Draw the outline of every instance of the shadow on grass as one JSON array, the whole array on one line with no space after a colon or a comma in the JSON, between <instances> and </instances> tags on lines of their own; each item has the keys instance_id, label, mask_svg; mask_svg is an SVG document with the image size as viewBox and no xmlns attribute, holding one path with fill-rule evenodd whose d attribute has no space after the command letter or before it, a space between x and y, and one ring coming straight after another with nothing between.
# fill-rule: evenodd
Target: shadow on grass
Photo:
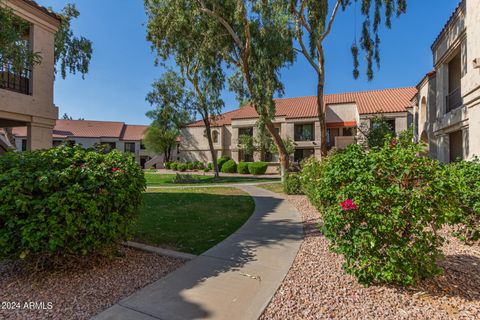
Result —
<instances>
[{"instance_id":1,"label":"shadow on grass","mask_svg":"<svg viewBox=\"0 0 480 320\"><path fill-rule=\"evenodd\" d=\"M207 318L215 315L197 300L199 295L212 294L209 300L226 307L232 303L231 297L221 284L215 282L215 278L241 269L247 266L252 267L257 258L258 251L267 248L275 248L274 254L270 251L262 251L268 258L268 266L274 272L287 272L289 265L286 270L282 270L282 261L293 261L296 255L296 249L303 237L303 223L297 219L297 211L279 197L273 196L254 196L255 204L255 211L248 221L238 230L224 241L161 280L149 286L120 302L122 306L164 319L190 319ZM230 286L244 286L249 289L256 285L257 280L246 277L232 277L232 283L222 284ZM205 290L203 284L208 278L210 282L211 290ZM196 296L191 296L191 288L197 288ZM278 271L276 267L283 271Z\"/></svg>"}]
</instances>

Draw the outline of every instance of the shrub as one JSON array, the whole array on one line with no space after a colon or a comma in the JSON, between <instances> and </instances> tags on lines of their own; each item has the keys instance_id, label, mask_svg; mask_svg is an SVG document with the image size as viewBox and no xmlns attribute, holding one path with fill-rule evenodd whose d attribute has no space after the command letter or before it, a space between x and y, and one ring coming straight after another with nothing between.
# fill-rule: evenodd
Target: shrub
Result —
<instances>
[{"instance_id":1,"label":"shrub","mask_svg":"<svg viewBox=\"0 0 480 320\"><path fill-rule=\"evenodd\" d=\"M188 170L192 170L196 169L195 165L196 164L192 162L188 162L187 165Z\"/></svg>"},{"instance_id":2,"label":"shrub","mask_svg":"<svg viewBox=\"0 0 480 320\"><path fill-rule=\"evenodd\" d=\"M172 162L170 165L170 169L174 171L177 171L179 163L176 162Z\"/></svg>"},{"instance_id":3,"label":"shrub","mask_svg":"<svg viewBox=\"0 0 480 320\"><path fill-rule=\"evenodd\" d=\"M248 165L248 163L246 162L239 162L237 166L237 172L241 174L249 174Z\"/></svg>"},{"instance_id":4,"label":"shrub","mask_svg":"<svg viewBox=\"0 0 480 320\"><path fill-rule=\"evenodd\" d=\"M234 160L228 160L228 161L224 163L222 167L221 172L226 173L236 173L237 171L237 165Z\"/></svg>"},{"instance_id":5,"label":"shrub","mask_svg":"<svg viewBox=\"0 0 480 320\"><path fill-rule=\"evenodd\" d=\"M452 224L456 224L458 228L455 232L455 234L458 238L467 243L471 243L480 239L480 163L480 159L476 158L472 161L463 161L451 163L445 167L451 180L453 180L457 185L458 190L457 193L460 200L460 206L462 210L462 214L456 215L451 217L450 222Z\"/></svg>"},{"instance_id":6,"label":"shrub","mask_svg":"<svg viewBox=\"0 0 480 320\"><path fill-rule=\"evenodd\" d=\"M204 172L208 172L212 170L211 169L207 167L203 169Z\"/></svg>"},{"instance_id":7,"label":"shrub","mask_svg":"<svg viewBox=\"0 0 480 320\"><path fill-rule=\"evenodd\" d=\"M201 161L197 161L194 163L195 169L203 170L205 167L204 163L201 162Z\"/></svg>"},{"instance_id":8,"label":"shrub","mask_svg":"<svg viewBox=\"0 0 480 320\"><path fill-rule=\"evenodd\" d=\"M165 169L170 169L171 162L165 162L164 165Z\"/></svg>"},{"instance_id":9,"label":"shrub","mask_svg":"<svg viewBox=\"0 0 480 320\"><path fill-rule=\"evenodd\" d=\"M36 263L57 261L62 262L61 258L94 253L109 247L115 242L128 239L129 228L135 218L142 200L142 192L146 185L143 172L132 156L114 150L109 153L103 154L76 146L70 147L66 145L46 150L17 153L9 153L0 158L0 245L0 258L24 258Z\"/></svg>"},{"instance_id":10,"label":"shrub","mask_svg":"<svg viewBox=\"0 0 480 320\"><path fill-rule=\"evenodd\" d=\"M265 162L252 162L248 163L248 169L251 174L256 175L261 175L266 173L268 166L269 165Z\"/></svg>"},{"instance_id":11,"label":"shrub","mask_svg":"<svg viewBox=\"0 0 480 320\"><path fill-rule=\"evenodd\" d=\"M209 162L207 167L209 170L213 170L213 165L214 167L213 162Z\"/></svg>"},{"instance_id":12,"label":"shrub","mask_svg":"<svg viewBox=\"0 0 480 320\"><path fill-rule=\"evenodd\" d=\"M296 195L303 194L300 178L299 174L295 173L288 173L285 177L285 179L283 183L283 191L287 194L292 195Z\"/></svg>"},{"instance_id":13,"label":"shrub","mask_svg":"<svg viewBox=\"0 0 480 320\"><path fill-rule=\"evenodd\" d=\"M456 194L450 190L454 187L437 161L419 155L424 151L422 146L411 142L412 134L403 134L399 140L389 140L381 147L365 151L358 145L351 145L345 150L325 159L320 163L312 158L305 162L301 176L302 187L311 201L320 211L323 219L322 232L330 241L332 250L343 255L345 259L344 267L348 273L355 275L362 284L381 282L409 285L422 278L432 276L439 272L436 262L442 255L439 248L443 240L436 232L446 221L448 217L458 213Z\"/></svg>"},{"instance_id":14,"label":"shrub","mask_svg":"<svg viewBox=\"0 0 480 320\"><path fill-rule=\"evenodd\" d=\"M187 170L188 166L186 163L178 163L177 166L178 171L185 172Z\"/></svg>"},{"instance_id":15,"label":"shrub","mask_svg":"<svg viewBox=\"0 0 480 320\"><path fill-rule=\"evenodd\" d=\"M220 156L222 157L218 158L217 162L218 166L218 170L221 171L222 171L222 168L225 163L230 160L230 157L226 156ZM213 169L213 162L212 164L212 171Z\"/></svg>"}]
</instances>

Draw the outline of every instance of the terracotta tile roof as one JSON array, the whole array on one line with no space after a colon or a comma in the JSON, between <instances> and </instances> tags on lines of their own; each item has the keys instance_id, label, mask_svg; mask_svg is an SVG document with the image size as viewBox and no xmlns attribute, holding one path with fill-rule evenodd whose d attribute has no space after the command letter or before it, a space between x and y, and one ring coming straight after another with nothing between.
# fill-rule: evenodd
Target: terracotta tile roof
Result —
<instances>
[{"instance_id":1,"label":"terracotta tile roof","mask_svg":"<svg viewBox=\"0 0 480 320\"><path fill-rule=\"evenodd\" d=\"M149 126L145 125L130 125L126 124L125 127L122 137L122 140L125 140L138 141L142 140L146 131Z\"/></svg>"},{"instance_id":2,"label":"terracotta tile roof","mask_svg":"<svg viewBox=\"0 0 480 320\"><path fill-rule=\"evenodd\" d=\"M325 101L326 105L356 103L359 114L365 114L405 112L410 105L410 100L417 92L416 87L408 87L406 88L400 88L379 90L325 95ZM309 96L305 97L276 99L276 116L294 119L297 118L310 118L318 116L316 102L316 96ZM218 117L214 121L216 125L220 126L231 124L232 120L239 119L248 119L257 118L258 115L253 107L249 106L244 107L228 112ZM203 121L197 121L188 126L203 126Z\"/></svg>"},{"instance_id":3,"label":"terracotta tile roof","mask_svg":"<svg viewBox=\"0 0 480 320\"><path fill-rule=\"evenodd\" d=\"M85 138L117 138L121 140L137 141L142 140L144 132L148 126L140 125L129 125L122 122L97 121L89 120L68 120L58 119L53 131L53 138L66 138L70 137ZM27 133L27 127L18 127L13 129L13 134L18 137L26 137Z\"/></svg>"},{"instance_id":4,"label":"terracotta tile roof","mask_svg":"<svg viewBox=\"0 0 480 320\"><path fill-rule=\"evenodd\" d=\"M466 0L461 0L458 5L453 12L440 32L431 46L432 51L436 45L437 45L447 29L460 11L460 10L465 8Z\"/></svg>"},{"instance_id":5,"label":"terracotta tile roof","mask_svg":"<svg viewBox=\"0 0 480 320\"><path fill-rule=\"evenodd\" d=\"M36 1L30 0L21 0L24 2L37 9L54 18L60 21L61 21L62 17L51 10L43 6L39 5Z\"/></svg>"}]
</instances>

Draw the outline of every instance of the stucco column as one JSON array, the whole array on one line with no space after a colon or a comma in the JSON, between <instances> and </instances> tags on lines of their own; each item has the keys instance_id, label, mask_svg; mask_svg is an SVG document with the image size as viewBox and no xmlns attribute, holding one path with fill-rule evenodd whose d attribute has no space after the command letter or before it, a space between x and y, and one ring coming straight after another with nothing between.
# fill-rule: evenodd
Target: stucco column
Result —
<instances>
[{"instance_id":1,"label":"stucco column","mask_svg":"<svg viewBox=\"0 0 480 320\"><path fill-rule=\"evenodd\" d=\"M47 149L52 147L52 139L53 127L47 125L35 123L31 123L27 125L27 150Z\"/></svg>"},{"instance_id":2,"label":"stucco column","mask_svg":"<svg viewBox=\"0 0 480 320\"><path fill-rule=\"evenodd\" d=\"M444 163L448 163L450 160L450 151L449 138L448 134L443 134L438 137L438 160Z\"/></svg>"}]
</instances>

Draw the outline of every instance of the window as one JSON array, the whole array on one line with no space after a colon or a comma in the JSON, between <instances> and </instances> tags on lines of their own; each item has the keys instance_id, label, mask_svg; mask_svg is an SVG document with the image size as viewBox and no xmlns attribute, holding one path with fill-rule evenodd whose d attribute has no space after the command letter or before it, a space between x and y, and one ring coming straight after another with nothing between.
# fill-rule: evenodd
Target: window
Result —
<instances>
[{"instance_id":1,"label":"window","mask_svg":"<svg viewBox=\"0 0 480 320\"><path fill-rule=\"evenodd\" d=\"M180 144L177 144L177 154L181 153L180 152ZM179 158L178 159L179 161Z\"/></svg>"},{"instance_id":2,"label":"window","mask_svg":"<svg viewBox=\"0 0 480 320\"><path fill-rule=\"evenodd\" d=\"M314 155L314 149L296 149L294 155L294 160L295 162L299 162Z\"/></svg>"},{"instance_id":3,"label":"window","mask_svg":"<svg viewBox=\"0 0 480 320\"><path fill-rule=\"evenodd\" d=\"M450 163L458 160L462 160L464 157L463 135L461 130L460 130L449 134Z\"/></svg>"},{"instance_id":4,"label":"window","mask_svg":"<svg viewBox=\"0 0 480 320\"><path fill-rule=\"evenodd\" d=\"M392 131L396 132L396 130L395 119L387 119L386 121L389 125Z\"/></svg>"},{"instance_id":5,"label":"window","mask_svg":"<svg viewBox=\"0 0 480 320\"><path fill-rule=\"evenodd\" d=\"M116 143L114 142L103 142L99 144L101 145L101 146L105 148L105 152L109 152L113 150L114 149L116 149Z\"/></svg>"},{"instance_id":6,"label":"window","mask_svg":"<svg viewBox=\"0 0 480 320\"><path fill-rule=\"evenodd\" d=\"M125 142L124 151L126 152L135 153L135 143L133 142Z\"/></svg>"},{"instance_id":7,"label":"window","mask_svg":"<svg viewBox=\"0 0 480 320\"><path fill-rule=\"evenodd\" d=\"M279 162L279 157L278 153L274 153L266 152L265 155L265 162Z\"/></svg>"},{"instance_id":8,"label":"window","mask_svg":"<svg viewBox=\"0 0 480 320\"><path fill-rule=\"evenodd\" d=\"M295 141L313 141L314 139L314 128L313 124L301 124L299 125L295 125L294 128L294 137Z\"/></svg>"},{"instance_id":9,"label":"window","mask_svg":"<svg viewBox=\"0 0 480 320\"><path fill-rule=\"evenodd\" d=\"M27 141L26 139L22 139L21 143L22 141L21 151L26 151L27 149Z\"/></svg>"},{"instance_id":10,"label":"window","mask_svg":"<svg viewBox=\"0 0 480 320\"><path fill-rule=\"evenodd\" d=\"M327 146L330 148L334 146L335 144L335 137L339 136L340 135L340 131L339 128L327 128Z\"/></svg>"},{"instance_id":11,"label":"window","mask_svg":"<svg viewBox=\"0 0 480 320\"><path fill-rule=\"evenodd\" d=\"M254 161L253 156L252 154L246 154L243 150L239 150L239 157L240 161L248 162L252 162Z\"/></svg>"},{"instance_id":12,"label":"window","mask_svg":"<svg viewBox=\"0 0 480 320\"><path fill-rule=\"evenodd\" d=\"M215 130L212 133L213 144L214 143L218 143L219 132Z\"/></svg>"},{"instance_id":13,"label":"window","mask_svg":"<svg viewBox=\"0 0 480 320\"><path fill-rule=\"evenodd\" d=\"M354 136L354 131L352 127L345 127L347 128L343 128L343 136Z\"/></svg>"},{"instance_id":14,"label":"window","mask_svg":"<svg viewBox=\"0 0 480 320\"><path fill-rule=\"evenodd\" d=\"M462 106L463 104L461 90L461 77L462 79L461 70L461 55L459 52L448 64L448 87L446 111L447 113L452 110Z\"/></svg>"},{"instance_id":15,"label":"window","mask_svg":"<svg viewBox=\"0 0 480 320\"><path fill-rule=\"evenodd\" d=\"M141 150L145 150L146 148L144 144L143 143L142 141L140 144L140 148Z\"/></svg>"},{"instance_id":16,"label":"window","mask_svg":"<svg viewBox=\"0 0 480 320\"><path fill-rule=\"evenodd\" d=\"M252 136L253 136L253 127L249 127L247 128L239 128L239 137L243 135Z\"/></svg>"},{"instance_id":17,"label":"window","mask_svg":"<svg viewBox=\"0 0 480 320\"><path fill-rule=\"evenodd\" d=\"M61 145L62 145L63 141L61 140L53 140L53 147L57 147Z\"/></svg>"}]
</instances>

